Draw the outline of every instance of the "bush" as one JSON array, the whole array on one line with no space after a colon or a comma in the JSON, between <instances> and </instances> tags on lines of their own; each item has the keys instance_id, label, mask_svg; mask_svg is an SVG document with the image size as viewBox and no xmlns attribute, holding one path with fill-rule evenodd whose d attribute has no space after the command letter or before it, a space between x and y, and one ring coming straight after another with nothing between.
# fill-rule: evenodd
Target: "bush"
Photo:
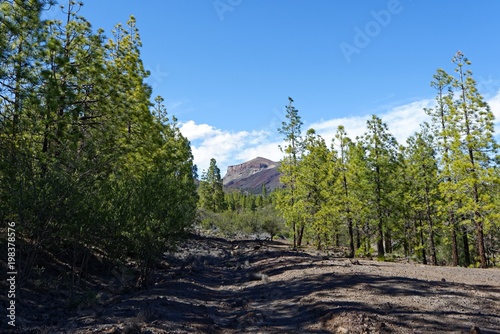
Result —
<instances>
[{"instance_id":1,"label":"bush","mask_svg":"<svg viewBox=\"0 0 500 334\"><path fill-rule=\"evenodd\" d=\"M245 236L258 235L264 233L268 234L271 238L279 234L284 234L286 227L283 219L279 216L277 211L271 206L267 206L254 211L250 210L232 211L225 211L220 213L216 213L199 208L198 213L198 219L202 228L206 230L215 230L223 236L228 237Z\"/></svg>"}]
</instances>

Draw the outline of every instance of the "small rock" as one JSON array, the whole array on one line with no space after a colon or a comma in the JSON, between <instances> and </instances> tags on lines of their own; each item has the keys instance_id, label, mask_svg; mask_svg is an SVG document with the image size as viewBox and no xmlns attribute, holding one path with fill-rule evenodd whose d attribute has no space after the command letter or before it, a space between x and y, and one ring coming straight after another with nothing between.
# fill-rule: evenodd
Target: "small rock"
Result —
<instances>
[{"instance_id":1,"label":"small rock","mask_svg":"<svg viewBox=\"0 0 500 334\"><path fill-rule=\"evenodd\" d=\"M470 331L471 334L480 334L481 332L479 328L480 327L474 326L473 326Z\"/></svg>"},{"instance_id":2,"label":"small rock","mask_svg":"<svg viewBox=\"0 0 500 334\"><path fill-rule=\"evenodd\" d=\"M349 330L347 328L340 326L336 328L337 332L338 333L340 334L349 333Z\"/></svg>"},{"instance_id":3,"label":"small rock","mask_svg":"<svg viewBox=\"0 0 500 334\"><path fill-rule=\"evenodd\" d=\"M260 280L264 282L264 283L268 283L269 281L269 276L265 274L259 273L253 273L249 275L249 278L252 280Z\"/></svg>"}]
</instances>

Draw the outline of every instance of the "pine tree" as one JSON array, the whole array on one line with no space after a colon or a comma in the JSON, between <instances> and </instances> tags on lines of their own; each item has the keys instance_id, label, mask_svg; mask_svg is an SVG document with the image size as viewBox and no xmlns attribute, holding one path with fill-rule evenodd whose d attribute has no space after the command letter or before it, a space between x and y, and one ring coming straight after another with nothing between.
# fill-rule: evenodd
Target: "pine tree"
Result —
<instances>
[{"instance_id":1,"label":"pine tree","mask_svg":"<svg viewBox=\"0 0 500 334\"><path fill-rule=\"evenodd\" d=\"M46 23L40 18L44 8L45 1L1 1L0 6L0 57L1 61L0 72L0 217L18 222L17 227L18 232L27 234L36 229L45 230L46 222L46 209L39 197L38 177L36 167L39 161L35 155L36 151L35 143L39 139L35 129L39 126L36 121L36 108L40 74L42 70L40 63L44 47L46 47L45 28ZM33 247L27 247L22 257L19 258L21 275L29 275L29 271L38 254L36 248L47 240L39 234L31 234Z\"/></svg>"},{"instance_id":2,"label":"pine tree","mask_svg":"<svg viewBox=\"0 0 500 334\"><path fill-rule=\"evenodd\" d=\"M301 130L302 122L297 110L293 105L293 99L289 97L289 103L286 107L286 114L287 122L282 122L282 127L278 130L280 134L284 135L284 139L287 144L284 148L280 146L280 149L286 156L281 160L279 169L281 173L280 182L284 185L284 189L278 193L277 206L285 219L286 223L291 227L293 236L293 247L301 246L302 237L305 226L299 224L299 213L296 208L297 196L296 192L297 182L297 168L302 152L302 145Z\"/></svg>"},{"instance_id":3,"label":"pine tree","mask_svg":"<svg viewBox=\"0 0 500 334\"><path fill-rule=\"evenodd\" d=\"M297 210L301 229L307 230L311 230L315 239L318 250L321 246L322 240L326 242L325 238L331 230L329 223L332 219L332 208L327 203L330 193L330 189L329 184L333 185L330 173L332 155L330 153L322 137L315 133L314 129L308 129L304 144L304 151L302 158L297 167L296 192L295 210ZM304 234L300 233L296 244L300 245Z\"/></svg>"},{"instance_id":4,"label":"pine tree","mask_svg":"<svg viewBox=\"0 0 500 334\"><path fill-rule=\"evenodd\" d=\"M221 177L220 170L217 166L216 161L213 157L210 161L210 165L208 171L202 173L199 189L200 195L200 205L204 208L213 212L221 212L225 210L226 206L223 189L223 182Z\"/></svg>"},{"instance_id":5,"label":"pine tree","mask_svg":"<svg viewBox=\"0 0 500 334\"><path fill-rule=\"evenodd\" d=\"M363 142L367 152L367 161L369 169L368 177L371 188L371 194L373 197L377 228L377 246L378 256L383 257L386 251L391 252L391 231L389 227L388 217L391 211L390 194L392 190L392 173L396 165L395 158L396 146L397 144L395 139L388 131L387 125L379 118L373 114L371 120L367 121L367 131L363 139Z\"/></svg>"},{"instance_id":6,"label":"pine tree","mask_svg":"<svg viewBox=\"0 0 500 334\"><path fill-rule=\"evenodd\" d=\"M458 252L456 244L456 232L459 218L462 235L464 257L464 264L469 265L471 261L468 236L470 230L475 231L476 249L481 267L487 267L486 251L484 244L484 225L486 213L491 205L490 189L494 182L492 176L493 161L496 145L493 136L494 131L493 127L494 121L493 113L478 91L471 71L466 69L471 63L461 52L457 52L452 61L456 66L457 78L450 77L444 70L439 70L435 77L436 81L431 84L438 89L437 107L433 110L426 110L433 118L436 125L441 155L441 174L444 181L439 185L444 197L443 206L448 213L452 236L452 250L453 264L458 265ZM448 89L448 94L444 94L444 89Z\"/></svg>"},{"instance_id":7,"label":"pine tree","mask_svg":"<svg viewBox=\"0 0 500 334\"><path fill-rule=\"evenodd\" d=\"M405 156L406 174L408 175L410 188L407 196L410 196L410 206L416 217L426 221L427 225L427 236L432 265L437 265L436 236L436 231L439 227L439 223L437 219L437 204L440 199L438 183L438 167L435 148L434 147L434 139L428 124L424 123L420 132L408 138L407 143L408 147ZM423 235L423 230L420 235ZM421 240L424 247L423 240Z\"/></svg>"},{"instance_id":8,"label":"pine tree","mask_svg":"<svg viewBox=\"0 0 500 334\"><path fill-rule=\"evenodd\" d=\"M452 165L459 175L457 186L458 192L463 195L459 197L461 203L460 214L470 221L476 233L476 246L481 268L487 268L486 252L484 244L484 207L491 205L490 199L487 188L491 182L488 171L491 167L491 157L497 147L493 136L494 132L494 117L488 105L477 90L476 83L472 77L472 72L464 68L472 63L460 52L458 52L453 59L458 75L453 84L460 98L454 101L449 101L453 119L457 127L451 146L453 157Z\"/></svg>"},{"instance_id":9,"label":"pine tree","mask_svg":"<svg viewBox=\"0 0 500 334\"><path fill-rule=\"evenodd\" d=\"M430 85L437 90L436 103L436 107L432 109L425 109L425 112L432 117L435 136L437 141L437 148L440 154L440 175L441 181L439 185L440 191L443 195L443 199L441 207L444 215L447 217L452 249L452 264L457 267L459 263L459 258L457 240L457 207L456 202L453 197L452 185L456 182L451 168L450 145L455 129L455 125L451 118L449 106L453 100L453 93L451 85L453 81L453 77L451 76L442 69L438 69Z\"/></svg>"},{"instance_id":10,"label":"pine tree","mask_svg":"<svg viewBox=\"0 0 500 334\"><path fill-rule=\"evenodd\" d=\"M126 253L135 255L141 264L142 278L146 279L162 251L177 239L193 221L196 207L195 172L189 141L181 135L175 119L169 120L160 97L152 110L151 89L144 81L148 74L143 67L140 55L141 42L133 17L124 29L119 25L113 40L106 40L102 30L93 31L89 22L77 14L82 4L70 0L64 9L65 21L41 21L40 16L47 1L7 1L0 4L1 25L0 50L3 62L0 71L0 189L2 215L19 223L19 233L30 242L20 259L22 275L28 275L40 249L56 246L64 250L70 246L73 255L70 264L74 274L77 270L84 272L89 256L89 246L98 245L110 258L117 259Z\"/></svg>"},{"instance_id":11,"label":"pine tree","mask_svg":"<svg viewBox=\"0 0 500 334\"><path fill-rule=\"evenodd\" d=\"M351 184L354 186L350 188L350 193L354 210L353 211L353 219L355 224L356 244L356 248L365 255L371 255L371 241L373 230L370 223L376 219L373 208L372 188L369 176L371 172L368 162L367 151L361 138L357 137L355 142L349 147L347 177L352 180Z\"/></svg>"},{"instance_id":12,"label":"pine tree","mask_svg":"<svg viewBox=\"0 0 500 334\"><path fill-rule=\"evenodd\" d=\"M354 257L356 249L354 237L354 220L355 212L359 210L358 202L355 197L354 194L355 183L354 178L356 168L354 165L355 159L352 155L354 152L353 145L354 145L348 136L343 126L339 126L332 145L336 145L338 147L336 151L332 148L333 152L337 152L337 163L335 167L338 169L339 176L334 187L341 190L338 192L332 192L330 196L335 196L338 202L340 216L347 226L349 237L349 252L348 257Z\"/></svg>"}]
</instances>

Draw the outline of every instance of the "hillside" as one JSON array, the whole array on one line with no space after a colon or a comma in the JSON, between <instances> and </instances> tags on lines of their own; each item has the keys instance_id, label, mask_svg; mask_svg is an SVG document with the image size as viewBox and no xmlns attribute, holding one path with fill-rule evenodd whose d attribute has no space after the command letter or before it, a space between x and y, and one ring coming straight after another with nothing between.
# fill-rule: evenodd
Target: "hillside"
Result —
<instances>
[{"instance_id":1,"label":"hillside","mask_svg":"<svg viewBox=\"0 0 500 334\"><path fill-rule=\"evenodd\" d=\"M232 189L247 191L251 193L260 193L264 184L269 192L281 186L280 185L279 178L280 174L278 170L279 163L260 157L256 158L241 164L228 167L227 172L223 179L224 188L227 190L234 190Z\"/></svg>"}]
</instances>

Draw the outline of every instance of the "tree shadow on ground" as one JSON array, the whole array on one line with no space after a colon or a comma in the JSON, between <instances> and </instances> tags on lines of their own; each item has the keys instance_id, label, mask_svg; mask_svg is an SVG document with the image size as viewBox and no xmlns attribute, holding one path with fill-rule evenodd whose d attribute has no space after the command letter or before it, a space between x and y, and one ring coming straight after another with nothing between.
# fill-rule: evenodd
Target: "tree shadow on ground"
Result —
<instances>
[{"instance_id":1,"label":"tree shadow on ground","mask_svg":"<svg viewBox=\"0 0 500 334\"><path fill-rule=\"evenodd\" d=\"M104 331L103 326L121 326L136 323L146 327L154 333L248 333L253 332L276 333L330 333L336 330L340 320L347 319L373 323L371 332L419 332L423 333L448 332L468 332L474 323L481 327L481 333L496 333L499 323L496 306L500 305L498 286L475 285L473 289L466 285L448 282L422 280L398 276L390 277L376 274L338 273L339 269L352 265L349 259L329 259L324 256L292 251L286 244L279 242L243 240L231 241L214 238L195 238L177 253L165 255L165 265L156 272L154 285L145 290L132 289L72 312L63 312L62 317L51 322L47 319L34 323L38 329L43 322L56 332ZM446 309L423 310L411 305L400 306L397 299L410 297L431 302L446 300ZM484 305L470 305L466 308L459 300L468 299L473 300L475 288L491 296L483 299ZM375 297L367 300L366 295ZM376 263L372 266L384 266Z\"/></svg>"}]
</instances>

